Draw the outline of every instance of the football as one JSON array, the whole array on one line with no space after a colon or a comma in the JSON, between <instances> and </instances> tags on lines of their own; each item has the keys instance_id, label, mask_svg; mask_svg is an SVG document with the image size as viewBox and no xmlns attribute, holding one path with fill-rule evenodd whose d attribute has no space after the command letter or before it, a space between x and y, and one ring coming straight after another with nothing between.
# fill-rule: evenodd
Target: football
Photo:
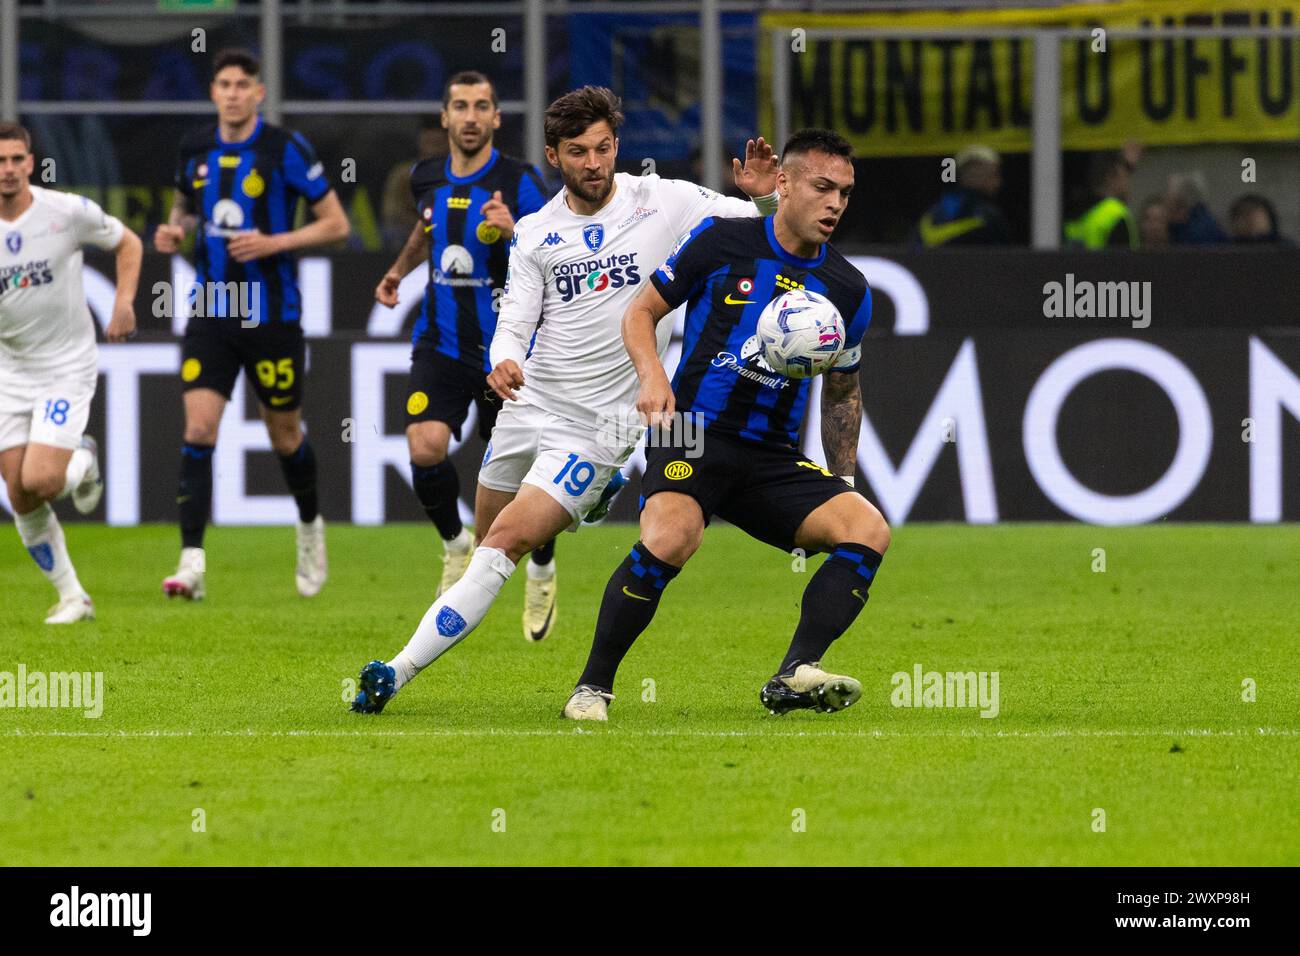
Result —
<instances>
[{"instance_id":1,"label":"football","mask_svg":"<svg viewBox=\"0 0 1300 956\"><path fill-rule=\"evenodd\" d=\"M762 357L773 370L790 378L803 379L818 375L830 368L844 348L846 334L841 314L827 298L815 292L803 290L787 291L774 299L765 307L757 322L757 337Z\"/></svg>"}]
</instances>

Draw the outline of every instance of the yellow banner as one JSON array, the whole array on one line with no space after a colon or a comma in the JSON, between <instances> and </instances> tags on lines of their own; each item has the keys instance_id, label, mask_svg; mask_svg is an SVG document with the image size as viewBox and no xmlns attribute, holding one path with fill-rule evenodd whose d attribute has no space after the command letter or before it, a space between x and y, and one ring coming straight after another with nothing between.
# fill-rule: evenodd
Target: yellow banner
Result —
<instances>
[{"instance_id":1,"label":"yellow banner","mask_svg":"<svg viewBox=\"0 0 1300 956\"><path fill-rule=\"evenodd\" d=\"M772 13L760 16L761 129L775 128L772 79L773 37L780 36L790 78L788 129L825 125L848 136L861 156L949 155L976 141L1008 153L1029 150L1033 103L1033 41L1026 36L989 39L885 36L897 29L1047 27L1090 29L1089 37L1061 41L1061 138L1065 149L1111 149L1132 138L1149 145L1300 140L1300 38L1276 37L1118 39L1106 31L1138 27L1243 26L1295 26L1298 0L1126 0L1122 2L1047 9L859 14Z\"/></svg>"}]
</instances>

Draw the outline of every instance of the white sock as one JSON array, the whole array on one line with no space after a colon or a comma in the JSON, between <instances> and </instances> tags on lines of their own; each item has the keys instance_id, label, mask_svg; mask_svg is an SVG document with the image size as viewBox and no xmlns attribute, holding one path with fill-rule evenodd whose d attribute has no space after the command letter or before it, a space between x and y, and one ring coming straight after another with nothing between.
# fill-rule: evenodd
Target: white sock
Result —
<instances>
[{"instance_id":1,"label":"white sock","mask_svg":"<svg viewBox=\"0 0 1300 956\"><path fill-rule=\"evenodd\" d=\"M515 569L513 562L499 549L481 547L476 550L464 575L428 609L413 635L401 652L388 663L396 669L398 690L420 671L462 640L481 623L501 589Z\"/></svg>"},{"instance_id":2,"label":"white sock","mask_svg":"<svg viewBox=\"0 0 1300 956\"><path fill-rule=\"evenodd\" d=\"M49 503L43 503L38 509L25 515L15 515L15 521L21 540L45 575L57 590L61 599L80 596L85 593L79 581L67 551L65 538L60 524Z\"/></svg>"},{"instance_id":3,"label":"white sock","mask_svg":"<svg viewBox=\"0 0 1300 956\"><path fill-rule=\"evenodd\" d=\"M527 575L528 579L533 581L544 580L549 580L555 576L555 561L553 556L552 560L542 565L538 564L530 558L527 562Z\"/></svg>"},{"instance_id":4,"label":"white sock","mask_svg":"<svg viewBox=\"0 0 1300 956\"><path fill-rule=\"evenodd\" d=\"M93 463L94 457L88 448L80 447L73 452L67 467L65 485L56 497L56 501L67 497L82 482Z\"/></svg>"},{"instance_id":5,"label":"white sock","mask_svg":"<svg viewBox=\"0 0 1300 956\"><path fill-rule=\"evenodd\" d=\"M474 537L468 528L462 527L460 533L455 537L451 539L444 539L444 549L449 552L465 553L473 550L474 542Z\"/></svg>"}]
</instances>

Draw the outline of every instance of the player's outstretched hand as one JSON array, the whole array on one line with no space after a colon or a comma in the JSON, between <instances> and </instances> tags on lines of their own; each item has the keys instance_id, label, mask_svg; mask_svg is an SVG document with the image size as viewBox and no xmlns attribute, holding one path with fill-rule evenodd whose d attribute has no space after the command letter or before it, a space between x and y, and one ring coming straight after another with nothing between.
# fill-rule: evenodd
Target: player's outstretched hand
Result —
<instances>
[{"instance_id":1,"label":"player's outstretched hand","mask_svg":"<svg viewBox=\"0 0 1300 956\"><path fill-rule=\"evenodd\" d=\"M509 240L513 235L515 223L508 206L504 202L502 194L499 190L494 192L492 198L483 205L480 211L485 222L497 228L505 239Z\"/></svg>"},{"instance_id":2,"label":"player's outstretched hand","mask_svg":"<svg viewBox=\"0 0 1300 956\"><path fill-rule=\"evenodd\" d=\"M398 289L400 285L401 277L395 272L388 272L383 276L374 293L375 298L380 304L393 309L398 303Z\"/></svg>"},{"instance_id":3,"label":"player's outstretched hand","mask_svg":"<svg viewBox=\"0 0 1300 956\"><path fill-rule=\"evenodd\" d=\"M106 330L106 336L109 342L117 343L125 341L134 336L136 329L136 318L132 304L128 302L116 304L110 323Z\"/></svg>"},{"instance_id":4,"label":"player's outstretched hand","mask_svg":"<svg viewBox=\"0 0 1300 956\"><path fill-rule=\"evenodd\" d=\"M751 197L766 196L776 191L779 160L772 146L761 137L747 141L743 166L739 159L733 158L733 175L737 186Z\"/></svg>"},{"instance_id":5,"label":"player's outstretched hand","mask_svg":"<svg viewBox=\"0 0 1300 956\"><path fill-rule=\"evenodd\" d=\"M178 252L185 235L185 231L180 225L160 224L155 231L153 239L155 248L158 252L168 254Z\"/></svg>"},{"instance_id":6,"label":"player's outstretched hand","mask_svg":"<svg viewBox=\"0 0 1300 956\"><path fill-rule=\"evenodd\" d=\"M505 359L497 365L487 377L487 383L497 395L503 399L512 401L517 400L515 389L523 387L525 383L522 371L517 363L511 359Z\"/></svg>"},{"instance_id":7,"label":"player's outstretched hand","mask_svg":"<svg viewBox=\"0 0 1300 956\"><path fill-rule=\"evenodd\" d=\"M228 252L235 260L242 263L274 255L280 251L280 242L278 236L265 234L258 230L251 230L229 238L227 245Z\"/></svg>"},{"instance_id":8,"label":"player's outstretched hand","mask_svg":"<svg viewBox=\"0 0 1300 956\"><path fill-rule=\"evenodd\" d=\"M670 427L675 408L675 398L669 381L662 371L656 377L642 384L637 399L637 409L641 417L642 423L650 427Z\"/></svg>"}]
</instances>

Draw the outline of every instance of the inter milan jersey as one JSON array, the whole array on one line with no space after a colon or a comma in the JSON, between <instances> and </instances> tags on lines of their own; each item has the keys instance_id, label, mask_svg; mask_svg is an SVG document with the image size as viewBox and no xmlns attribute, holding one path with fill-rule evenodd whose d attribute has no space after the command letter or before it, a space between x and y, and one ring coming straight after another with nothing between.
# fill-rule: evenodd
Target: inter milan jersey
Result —
<instances>
[{"instance_id":1,"label":"inter milan jersey","mask_svg":"<svg viewBox=\"0 0 1300 956\"><path fill-rule=\"evenodd\" d=\"M856 372L860 363L862 338L871 318L871 294L863 275L832 247L823 244L817 258L805 259L793 255L777 244L771 219L705 219L650 279L670 307L688 302L681 358L672 382L678 412L697 414L706 430L760 443L796 446L809 392L809 380L791 379L772 370L761 357L756 332L758 318L767 304L785 291L803 289L824 295L837 307L846 325L846 347L833 366L837 372Z\"/></svg>"},{"instance_id":2,"label":"inter milan jersey","mask_svg":"<svg viewBox=\"0 0 1300 956\"><path fill-rule=\"evenodd\" d=\"M481 210L497 190L516 221L543 208L550 196L536 167L493 150L487 164L470 176L458 177L451 173L450 158L425 159L412 167L411 186L420 221L430 240L429 282L413 335L413 343L429 342L440 354L490 373L488 354L496 325L494 298L505 283L510 245L497 228L484 220Z\"/></svg>"},{"instance_id":3,"label":"inter milan jersey","mask_svg":"<svg viewBox=\"0 0 1300 956\"><path fill-rule=\"evenodd\" d=\"M202 291L210 284L241 283L257 297L205 294L192 314L249 320L297 322L301 316L301 299L297 285L295 257L289 252L241 263L228 254L227 239L255 229L267 234L292 231L299 197L314 205L332 188L311 146L298 134L266 123L259 117L252 134L241 142L224 142L216 123L187 138L182 144L175 183L199 221L195 249L196 282ZM260 309L256 316L248 314L254 308Z\"/></svg>"}]
</instances>

